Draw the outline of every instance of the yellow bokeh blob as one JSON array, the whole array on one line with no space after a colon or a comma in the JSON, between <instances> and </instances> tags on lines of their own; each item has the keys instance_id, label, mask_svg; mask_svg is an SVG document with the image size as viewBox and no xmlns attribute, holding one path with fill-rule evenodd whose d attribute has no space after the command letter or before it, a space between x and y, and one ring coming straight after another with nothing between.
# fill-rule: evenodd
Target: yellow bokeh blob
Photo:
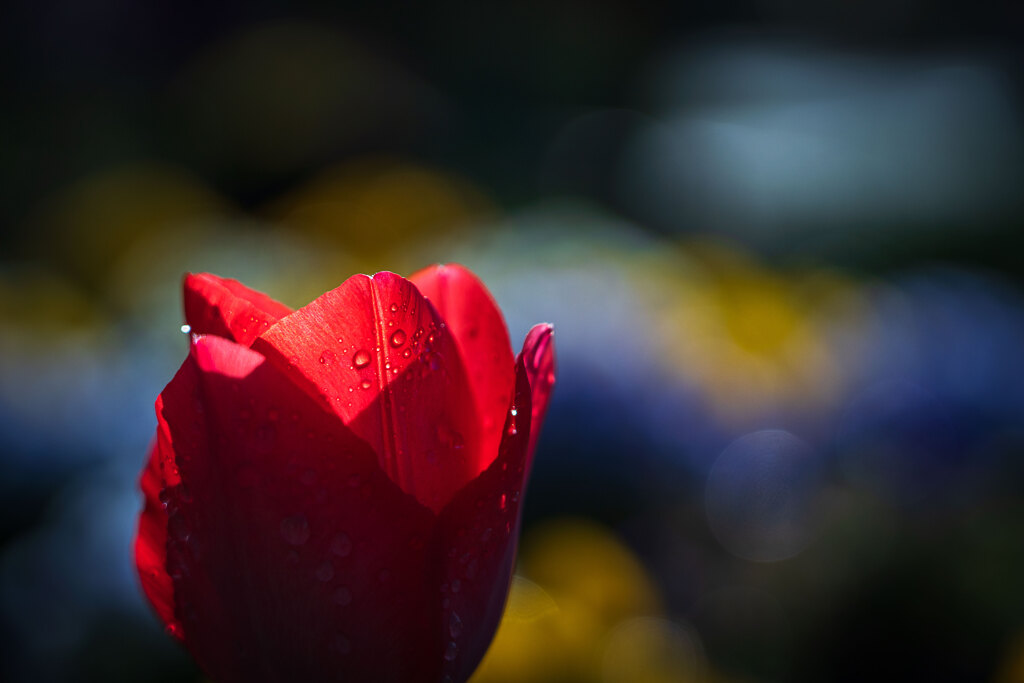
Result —
<instances>
[{"instance_id":1,"label":"yellow bokeh blob","mask_svg":"<svg viewBox=\"0 0 1024 683\"><path fill-rule=\"evenodd\" d=\"M527 535L521 553L520 575L514 580L507 608L494 642L473 679L475 683L535 681L599 681L609 636L619 624L632 618L660 613L660 601L652 581L635 556L609 532L596 524L576 520L553 522Z\"/></svg>"},{"instance_id":2,"label":"yellow bokeh blob","mask_svg":"<svg viewBox=\"0 0 1024 683\"><path fill-rule=\"evenodd\" d=\"M157 234L183 229L191 224L229 213L228 205L220 196L183 171L173 167L154 164L133 164L111 168L84 178L49 199L35 219L37 232L53 242L44 246L66 271L90 286L103 281L112 265L140 241Z\"/></svg>"},{"instance_id":3,"label":"yellow bokeh blob","mask_svg":"<svg viewBox=\"0 0 1024 683\"><path fill-rule=\"evenodd\" d=\"M366 262L368 273L378 269L415 270L423 265L417 262L401 263L402 254L415 254L417 246L457 232L472 221L491 212L490 202L474 187L462 179L422 166L381 159L369 159L350 163L330 169L309 183L272 204L268 209L270 218L315 240L333 245Z\"/></svg>"},{"instance_id":4,"label":"yellow bokeh blob","mask_svg":"<svg viewBox=\"0 0 1024 683\"><path fill-rule=\"evenodd\" d=\"M836 341L840 326L866 325L866 306L852 284L840 274L826 271L782 272L763 267L739 251L706 244L686 244L679 249L679 268L666 261L645 267L645 278L636 280L649 301L658 350L668 367L700 391L718 418L739 429L766 412L820 410L834 404L857 360Z\"/></svg>"}]
</instances>

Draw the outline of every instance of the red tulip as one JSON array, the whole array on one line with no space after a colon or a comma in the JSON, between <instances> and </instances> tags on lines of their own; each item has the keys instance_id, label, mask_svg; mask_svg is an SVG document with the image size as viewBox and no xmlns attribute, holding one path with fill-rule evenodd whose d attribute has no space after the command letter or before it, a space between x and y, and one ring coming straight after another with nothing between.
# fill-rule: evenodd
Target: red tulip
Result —
<instances>
[{"instance_id":1,"label":"red tulip","mask_svg":"<svg viewBox=\"0 0 1024 683\"><path fill-rule=\"evenodd\" d=\"M461 681L469 677L487 649L501 615L513 567L522 497L536 439L554 380L554 354L551 325L535 325L515 360L501 313L477 277L461 266L435 266L406 279L386 272L370 277L357 275L296 312L236 282L207 274L186 276L184 310L193 334L189 356L156 402L158 435L140 484L146 497L136 542L136 561L146 595L167 626L215 681Z\"/></svg>"}]
</instances>

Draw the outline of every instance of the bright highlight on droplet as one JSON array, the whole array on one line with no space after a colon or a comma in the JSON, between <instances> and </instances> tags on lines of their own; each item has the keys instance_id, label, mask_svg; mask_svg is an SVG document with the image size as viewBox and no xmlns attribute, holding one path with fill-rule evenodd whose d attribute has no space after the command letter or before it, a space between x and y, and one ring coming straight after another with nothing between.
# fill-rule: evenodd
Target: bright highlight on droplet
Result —
<instances>
[{"instance_id":1,"label":"bright highlight on droplet","mask_svg":"<svg viewBox=\"0 0 1024 683\"><path fill-rule=\"evenodd\" d=\"M189 334L191 331L191 326L187 324L182 324L180 327L180 332L184 334Z\"/></svg>"}]
</instances>

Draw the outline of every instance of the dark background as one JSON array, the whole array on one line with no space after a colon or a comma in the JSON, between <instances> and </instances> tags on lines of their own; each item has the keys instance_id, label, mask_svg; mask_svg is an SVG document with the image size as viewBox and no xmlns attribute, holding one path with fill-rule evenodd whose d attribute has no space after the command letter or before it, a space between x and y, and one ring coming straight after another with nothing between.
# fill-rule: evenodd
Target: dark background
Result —
<instances>
[{"instance_id":1,"label":"dark background","mask_svg":"<svg viewBox=\"0 0 1024 683\"><path fill-rule=\"evenodd\" d=\"M326 3L16 2L0 22L4 103L0 110L0 633L4 681L198 681L199 675L156 623L138 591L129 550L140 498L134 489L153 427L152 402L184 355L178 294L182 272L212 269L299 306L357 271L412 271L436 260L462 261L483 276L507 315L515 346L533 321L548 319L557 327L561 374L527 500L523 552L511 610L478 680L1024 681L1024 366L1024 305L1019 267L1024 219L1024 8L1011 2L743 2Z\"/></svg>"}]
</instances>

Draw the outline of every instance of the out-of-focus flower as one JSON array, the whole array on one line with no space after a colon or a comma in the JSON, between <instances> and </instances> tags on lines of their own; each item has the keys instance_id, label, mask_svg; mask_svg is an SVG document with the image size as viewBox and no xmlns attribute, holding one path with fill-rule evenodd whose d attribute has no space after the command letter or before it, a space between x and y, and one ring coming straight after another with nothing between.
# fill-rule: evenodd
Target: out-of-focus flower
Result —
<instances>
[{"instance_id":1,"label":"out-of-focus flower","mask_svg":"<svg viewBox=\"0 0 1024 683\"><path fill-rule=\"evenodd\" d=\"M766 417L800 414L824 414L840 397L848 376L859 364L858 354L840 345L832 330L841 325L855 325L863 307L853 285L837 274L817 272L787 275L759 266L741 253L705 243L684 246L688 268L660 268L645 282L652 300L660 301L660 310L653 315L660 355L683 382L696 386L718 419L730 427L750 428Z\"/></svg>"},{"instance_id":2,"label":"out-of-focus flower","mask_svg":"<svg viewBox=\"0 0 1024 683\"><path fill-rule=\"evenodd\" d=\"M1024 412L1024 366L1018 360L1024 341L1024 318L1019 291L994 278L948 268L906 273L889 286L876 288L871 294L872 322L863 332L867 356L855 392L840 412L837 449L846 475L856 483L905 503L922 503L936 494L956 493L967 501L976 485L983 482L1002 448L992 448L1000 439L1019 431Z\"/></svg>"},{"instance_id":3,"label":"out-of-focus flower","mask_svg":"<svg viewBox=\"0 0 1024 683\"><path fill-rule=\"evenodd\" d=\"M40 268L16 267L0 269L0 345L0 491L6 495L26 492L35 483L53 486L53 479L102 456L132 452L130 444L144 444L151 427L142 411L136 417L140 420L126 420L127 412L110 410L109 405L124 405L148 376L148 369L129 363L120 339L110 331L111 320L94 301L71 281Z\"/></svg>"},{"instance_id":4,"label":"out-of-focus flower","mask_svg":"<svg viewBox=\"0 0 1024 683\"><path fill-rule=\"evenodd\" d=\"M146 500L135 551L145 592L165 623L216 681L465 680L477 666L498 624L510 581L524 486L554 377L554 350L551 326L535 325L515 361L502 317L484 286L467 269L452 266L427 269L406 280L391 273L354 277L296 312L234 281L207 275L186 278L184 310L193 335L189 357L157 401L157 441L141 482Z\"/></svg>"},{"instance_id":5,"label":"out-of-focus flower","mask_svg":"<svg viewBox=\"0 0 1024 683\"><path fill-rule=\"evenodd\" d=\"M101 284L114 263L142 240L158 234L175 233L183 227L226 215L231 210L227 201L182 169L158 164L132 164L112 167L83 178L49 198L35 220L34 234L49 237L49 242L43 246L48 254L53 254L65 269L89 284Z\"/></svg>"},{"instance_id":6,"label":"out-of-focus flower","mask_svg":"<svg viewBox=\"0 0 1024 683\"><path fill-rule=\"evenodd\" d=\"M337 246L352 256L366 260L368 264L393 263L396 258L418 259L417 246L420 242L436 243L441 236L457 233L471 222L489 214L492 209L486 197L467 180L427 167L374 157L350 163L327 170L312 181L274 202L269 209L270 214L288 228L297 230L320 242Z\"/></svg>"},{"instance_id":7,"label":"out-of-focus flower","mask_svg":"<svg viewBox=\"0 0 1024 683\"><path fill-rule=\"evenodd\" d=\"M703 656L695 639L690 638L691 651L666 658L658 641L668 639L678 645L685 630L660 617L661 603L658 592L643 566L629 550L599 525L580 521L561 519L535 531L526 540L517 578L498 634L473 683L499 683L517 681L619 681L627 668L650 675L650 680L693 681L692 674L703 668Z\"/></svg>"}]
</instances>

